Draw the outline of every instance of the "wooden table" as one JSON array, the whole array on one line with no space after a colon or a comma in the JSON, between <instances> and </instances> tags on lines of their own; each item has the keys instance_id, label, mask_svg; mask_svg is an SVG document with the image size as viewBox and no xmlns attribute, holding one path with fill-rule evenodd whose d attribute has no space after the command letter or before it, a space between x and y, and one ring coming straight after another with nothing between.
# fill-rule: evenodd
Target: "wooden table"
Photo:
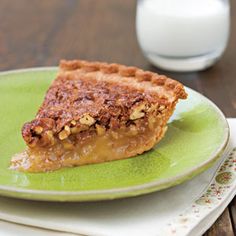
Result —
<instances>
[{"instance_id":1,"label":"wooden table","mask_svg":"<svg viewBox=\"0 0 236 236\"><path fill-rule=\"evenodd\" d=\"M236 2L232 0L232 32L228 47L222 59L213 67L203 72L185 73L174 73L161 71L153 67L146 61L141 52L137 43L135 32L135 14L136 0L65 0L0 0L0 70L5 70L29 67L57 65L59 60L63 58L69 59L76 58L114 62L137 66L147 70L158 71L166 74L181 81L186 85L200 92L208 97L217 104L227 117L236 117L236 26L234 22L236 22ZM217 221L205 235L225 235L230 236L236 234L236 197Z\"/></svg>"}]
</instances>

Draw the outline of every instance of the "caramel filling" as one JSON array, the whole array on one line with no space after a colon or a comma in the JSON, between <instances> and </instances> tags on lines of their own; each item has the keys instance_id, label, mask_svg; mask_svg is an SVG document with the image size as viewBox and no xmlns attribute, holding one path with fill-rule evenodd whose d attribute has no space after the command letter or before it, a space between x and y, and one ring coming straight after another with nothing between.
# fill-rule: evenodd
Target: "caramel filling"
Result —
<instances>
[{"instance_id":1,"label":"caramel filling","mask_svg":"<svg viewBox=\"0 0 236 236\"><path fill-rule=\"evenodd\" d=\"M135 155L140 154L154 146L154 144L162 138L166 129L157 120L153 123L147 122L138 128L134 125L113 131L111 130L104 131L99 129L90 131L83 131L78 134L72 134L66 139L62 140L56 139L55 144L48 148L38 147L28 148L27 150L12 157L11 164L11 169L16 169L21 171L36 172L43 172L55 170L64 167L78 166L82 165L102 162L127 158Z\"/></svg>"}]
</instances>

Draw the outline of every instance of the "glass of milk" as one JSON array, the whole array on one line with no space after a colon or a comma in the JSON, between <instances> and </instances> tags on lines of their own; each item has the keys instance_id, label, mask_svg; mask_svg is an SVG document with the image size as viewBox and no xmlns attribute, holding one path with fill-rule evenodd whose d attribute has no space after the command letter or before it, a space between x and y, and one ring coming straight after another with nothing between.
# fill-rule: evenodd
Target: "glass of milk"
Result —
<instances>
[{"instance_id":1,"label":"glass of milk","mask_svg":"<svg viewBox=\"0 0 236 236\"><path fill-rule=\"evenodd\" d=\"M229 35L230 19L230 8L228 0L138 0L136 19L136 28L138 41L142 50L149 61L156 66L167 70L176 71L193 71L202 70L214 64L222 55L226 47Z\"/></svg>"}]
</instances>

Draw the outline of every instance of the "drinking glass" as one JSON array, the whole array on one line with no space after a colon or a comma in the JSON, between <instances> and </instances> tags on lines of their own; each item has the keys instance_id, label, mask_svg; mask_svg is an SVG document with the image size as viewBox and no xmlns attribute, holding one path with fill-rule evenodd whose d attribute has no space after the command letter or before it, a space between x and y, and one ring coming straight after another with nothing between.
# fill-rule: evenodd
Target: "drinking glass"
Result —
<instances>
[{"instance_id":1,"label":"drinking glass","mask_svg":"<svg viewBox=\"0 0 236 236\"><path fill-rule=\"evenodd\" d=\"M230 22L230 4L228 0L138 0L137 4L136 21L136 31L139 44L146 58L154 65L167 70L176 71L195 71L202 70L214 64L222 55L227 45L229 36Z\"/></svg>"}]
</instances>

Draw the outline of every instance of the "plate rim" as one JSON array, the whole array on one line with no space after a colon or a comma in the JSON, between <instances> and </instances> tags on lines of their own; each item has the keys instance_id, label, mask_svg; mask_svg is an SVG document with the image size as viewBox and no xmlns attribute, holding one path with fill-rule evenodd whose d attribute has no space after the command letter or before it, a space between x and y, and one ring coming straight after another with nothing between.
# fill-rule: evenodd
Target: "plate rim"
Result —
<instances>
[{"instance_id":1,"label":"plate rim","mask_svg":"<svg viewBox=\"0 0 236 236\"><path fill-rule=\"evenodd\" d=\"M221 155L224 151L228 143L230 134L229 125L225 116L215 103L205 96L197 91L186 86L184 87L197 94L201 97L205 99L214 109L222 122L222 126L224 130L224 133L222 138L222 142L216 150L210 155L208 159L193 168L175 176L166 178L163 180L155 180L147 183L126 187L108 189L94 190L63 191L57 190L48 190L26 189L18 187L14 187L6 185L0 185L0 195L12 197L17 198L34 200L51 201L75 201L79 202L86 201L92 201L114 199L122 198L140 195L150 193L159 190L165 189L174 186L183 182L203 172L206 168L215 162ZM34 67L17 69L4 71L0 71L0 77L5 75L18 73L22 73L30 71L45 71L56 70L59 68L56 66L44 66L40 67ZM66 197L70 194L70 197L66 198L59 199L59 197ZM12 195L15 193L20 195Z\"/></svg>"}]
</instances>

